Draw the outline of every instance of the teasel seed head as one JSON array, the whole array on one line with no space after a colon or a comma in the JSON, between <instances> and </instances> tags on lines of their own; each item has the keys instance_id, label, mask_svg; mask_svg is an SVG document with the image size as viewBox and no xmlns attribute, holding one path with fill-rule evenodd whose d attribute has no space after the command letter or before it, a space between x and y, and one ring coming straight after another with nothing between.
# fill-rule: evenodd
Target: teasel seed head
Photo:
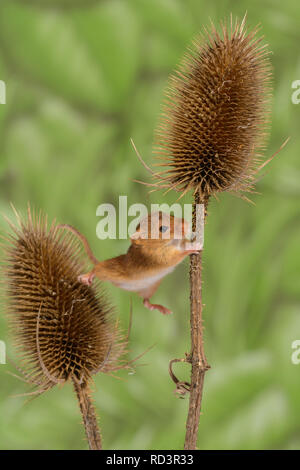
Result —
<instances>
[{"instance_id":1,"label":"teasel seed head","mask_svg":"<svg viewBox=\"0 0 300 470\"><path fill-rule=\"evenodd\" d=\"M233 24L232 17L229 27L221 23L221 33L212 25L210 30L194 41L193 46L189 49L177 71L172 75L167 90L163 113L156 133L154 153L159 162L158 164L166 168L153 176L162 187L171 187L184 194L190 190L194 191L202 202L207 201L210 196L222 191L242 192L251 191L264 149L269 120L271 89L270 85L271 71L267 47L257 35L258 27L248 33L244 19Z\"/></svg>"},{"instance_id":2,"label":"teasel seed head","mask_svg":"<svg viewBox=\"0 0 300 470\"><path fill-rule=\"evenodd\" d=\"M48 229L47 217L41 213L33 214L29 207L26 221L16 213L18 224L10 223L12 231L3 244L4 258L2 265L4 296L9 323L16 341L16 348L21 356L20 363L26 381L37 386L40 393L49 389L58 383L63 383L69 380L81 384L87 384L92 376L99 371L109 372L123 366L122 355L126 347L121 334L113 322L113 310L103 295L98 293L92 288L78 282L77 277L87 270L78 240L71 234L59 230L54 221Z\"/></svg>"}]
</instances>

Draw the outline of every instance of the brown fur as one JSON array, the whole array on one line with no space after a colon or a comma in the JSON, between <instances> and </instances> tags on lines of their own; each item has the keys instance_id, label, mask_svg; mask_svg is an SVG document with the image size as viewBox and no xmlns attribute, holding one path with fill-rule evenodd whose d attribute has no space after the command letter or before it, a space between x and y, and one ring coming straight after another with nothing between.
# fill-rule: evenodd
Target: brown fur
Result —
<instances>
[{"instance_id":1,"label":"brown fur","mask_svg":"<svg viewBox=\"0 0 300 470\"><path fill-rule=\"evenodd\" d=\"M144 300L144 304L147 308L160 310L164 314L172 312L160 305L150 303L149 299L155 292L160 284L162 278L166 275L188 255L199 250L198 245L188 242L185 237L188 230L188 225L184 220L171 216L168 219L166 215L160 212L151 214L146 218L142 219L131 239L131 245L128 250L127 253L108 260L93 262L96 260L85 237L72 227L68 225L62 225L61 228L65 228L76 234L82 241L89 257L94 264L93 269L89 272L79 276L79 280L85 284L90 285L95 277L102 281L108 281L120 288L138 293ZM151 231L151 227L155 228L154 223L158 223L157 239ZM165 229L165 235L158 229L163 226Z\"/></svg>"}]
</instances>

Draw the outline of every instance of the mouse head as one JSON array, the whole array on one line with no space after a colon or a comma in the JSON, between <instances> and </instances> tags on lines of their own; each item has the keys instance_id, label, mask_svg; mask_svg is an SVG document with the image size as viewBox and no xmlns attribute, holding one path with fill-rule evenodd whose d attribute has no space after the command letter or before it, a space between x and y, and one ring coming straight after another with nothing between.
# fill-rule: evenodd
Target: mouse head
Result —
<instances>
[{"instance_id":1,"label":"mouse head","mask_svg":"<svg viewBox=\"0 0 300 470\"><path fill-rule=\"evenodd\" d=\"M136 232L131 237L132 243L153 246L162 245L168 245L173 240L181 240L186 238L190 232L190 224L183 219L158 211L160 212L154 212L142 219L136 228Z\"/></svg>"}]
</instances>

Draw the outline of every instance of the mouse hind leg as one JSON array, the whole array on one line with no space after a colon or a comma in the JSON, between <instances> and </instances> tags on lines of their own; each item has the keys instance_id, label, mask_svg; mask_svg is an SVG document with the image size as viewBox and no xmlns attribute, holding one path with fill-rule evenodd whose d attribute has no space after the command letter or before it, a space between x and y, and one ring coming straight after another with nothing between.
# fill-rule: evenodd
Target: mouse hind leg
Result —
<instances>
[{"instance_id":1,"label":"mouse hind leg","mask_svg":"<svg viewBox=\"0 0 300 470\"><path fill-rule=\"evenodd\" d=\"M172 314L172 311L169 309L159 304L154 304L150 303L149 299L144 299L143 301L143 305L150 310L157 310L161 312L161 313L165 315Z\"/></svg>"},{"instance_id":2,"label":"mouse hind leg","mask_svg":"<svg viewBox=\"0 0 300 470\"><path fill-rule=\"evenodd\" d=\"M152 304L149 299L155 292L160 284L161 280L150 286L150 287L139 292L139 294L143 299L143 305L150 310L157 310L161 312L161 313L165 315L172 314L172 311L165 307L159 304Z\"/></svg>"}]
</instances>

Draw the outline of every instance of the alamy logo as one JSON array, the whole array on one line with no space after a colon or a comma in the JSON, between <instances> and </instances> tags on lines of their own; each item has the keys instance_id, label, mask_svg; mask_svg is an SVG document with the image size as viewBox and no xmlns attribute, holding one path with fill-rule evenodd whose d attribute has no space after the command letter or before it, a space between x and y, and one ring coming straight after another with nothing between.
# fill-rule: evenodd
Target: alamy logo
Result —
<instances>
[{"instance_id":1,"label":"alamy logo","mask_svg":"<svg viewBox=\"0 0 300 470\"><path fill-rule=\"evenodd\" d=\"M300 102L300 80L296 80L292 82L292 88L297 90L292 93L291 100L293 104L299 104Z\"/></svg>"},{"instance_id":2,"label":"alamy logo","mask_svg":"<svg viewBox=\"0 0 300 470\"><path fill-rule=\"evenodd\" d=\"M181 238L179 232L176 232L176 227L181 228L180 219L184 219L185 227L185 231L190 232L190 236L203 244L204 234L204 208L203 204L197 204L196 211L196 225L193 233L191 229L192 211L192 204L184 204L183 208L178 202L171 205L165 203L161 204L151 204L150 212L144 204L138 203L133 204L128 207L127 196L119 196L119 204L118 211L113 204L102 204L97 207L96 213L101 219L97 224L96 231L97 237L102 240L107 239L126 239L133 236L138 226L144 235L143 238L147 238L151 236L151 239L168 238L170 235L169 230L162 234L166 228L173 225L173 231L177 238ZM134 218L128 224L128 217ZM171 220L170 217L176 218ZM118 222L118 231L117 228L117 220ZM151 224L148 228L149 223Z\"/></svg>"},{"instance_id":3,"label":"alamy logo","mask_svg":"<svg viewBox=\"0 0 300 470\"><path fill-rule=\"evenodd\" d=\"M0 104L6 104L6 85L4 81L0 80Z\"/></svg>"},{"instance_id":4,"label":"alamy logo","mask_svg":"<svg viewBox=\"0 0 300 470\"><path fill-rule=\"evenodd\" d=\"M291 356L291 360L294 365L296 365L300 364L300 340L295 340L294 342L293 340L291 347L295 350L292 354Z\"/></svg>"},{"instance_id":5,"label":"alamy logo","mask_svg":"<svg viewBox=\"0 0 300 470\"><path fill-rule=\"evenodd\" d=\"M5 342L0 340L0 364L6 364L6 346Z\"/></svg>"}]
</instances>

